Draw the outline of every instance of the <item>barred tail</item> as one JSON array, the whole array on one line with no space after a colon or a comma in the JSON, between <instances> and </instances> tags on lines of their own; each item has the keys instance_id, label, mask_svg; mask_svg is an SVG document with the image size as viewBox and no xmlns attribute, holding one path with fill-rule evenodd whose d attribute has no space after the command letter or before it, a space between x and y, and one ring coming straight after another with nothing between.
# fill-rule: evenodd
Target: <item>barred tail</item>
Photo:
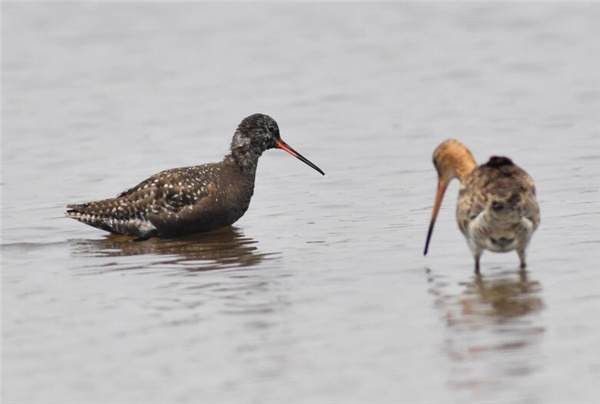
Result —
<instances>
[{"instance_id":1,"label":"barred tail","mask_svg":"<svg viewBox=\"0 0 600 404\"><path fill-rule=\"evenodd\" d=\"M134 207L130 206L116 198L81 204L72 204L67 206L66 216L72 218L90 226L104 230L112 233L136 237L147 237L151 236L156 232L156 228L151 222L144 218L136 212Z\"/></svg>"}]
</instances>

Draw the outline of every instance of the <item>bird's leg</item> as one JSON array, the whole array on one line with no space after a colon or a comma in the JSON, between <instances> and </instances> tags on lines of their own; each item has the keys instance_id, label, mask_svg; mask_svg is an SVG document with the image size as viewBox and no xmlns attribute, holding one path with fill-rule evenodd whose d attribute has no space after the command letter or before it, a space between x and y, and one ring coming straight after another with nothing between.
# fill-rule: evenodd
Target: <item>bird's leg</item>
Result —
<instances>
[{"instance_id":1,"label":"bird's leg","mask_svg":"<svg viewBox=\"0 0 600 404\"><path fill-rule=\"evenodd\" d=\"M476 251L478 252L474 253L475 267L475 273L478 275L480 275L480 263L481 251Z\"/></svg>"},{"instance_id":2,"label":"bird's leg","mask_svg":"<svg viewBox=\"0 0 600 404\"><path fill-rule=\"evenodd\" d=\"M526 267L526 254L524 249L522 250L518 250L518 254L520 261L520 267L521 269L525 269Z\"/></svg>"},{"instance_id":3,"label":"bird's leg","mask_svg":"<svg viewBox=\"0 0 600 404\"><path fill-rule=\"evenodd\" d=\"M469 242L469 246L473 255L475 262L475 267L474 271L476 274L480 274L480 258L482 254L483 250L475 243Z\"/></svg>"}]
</instances>

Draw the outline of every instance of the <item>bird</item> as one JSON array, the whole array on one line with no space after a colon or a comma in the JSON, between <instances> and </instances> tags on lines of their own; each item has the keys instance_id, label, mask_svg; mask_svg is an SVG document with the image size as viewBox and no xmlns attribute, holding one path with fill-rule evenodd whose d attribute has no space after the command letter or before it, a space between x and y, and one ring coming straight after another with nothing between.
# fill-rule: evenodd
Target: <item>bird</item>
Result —
<instances>
[{"instance_id":1,"label":"bird","mask_svg":"<svg viewBox=\"0 0 600 404\"><path fill-rule=\"evenodd\" d=\"M170 238L205 232L228 226L237 221L247 210L254 191L255 179L258 161L264 151L275 148L281 149L297 158L321 174L326 175L322 170L299 153L281 139L279 127L274 119L265 114L253 114L243 119L234 134L230 146L230 152L220 162L166 170L153 175L135 186L121 193L117 197L85 203L67 205L66 216L111 233L143 239L154 237Z\"/></svg>"},{"instance_id":2,"label":"bird","mask_svg":"<svg viewBox=\"0 0 600 404\"><path fill-rule=\"evenodd\" d=\"M438 174L438 185L424 251L426 256L437 216L448 184L456 177L460 182L456 216L459 228L465 237L475 261L475 273L480 274L480 259L484 250L499 253L517 251L522 271L526 268L526 250L534 233L540 224L540 211L536 196L535 184L532 178L509 158L494 155L484 164L478 166L474 157L467 147L456 139L450 139L441 143L433 152L433 162Z\"/></svg>"}]
</instances>

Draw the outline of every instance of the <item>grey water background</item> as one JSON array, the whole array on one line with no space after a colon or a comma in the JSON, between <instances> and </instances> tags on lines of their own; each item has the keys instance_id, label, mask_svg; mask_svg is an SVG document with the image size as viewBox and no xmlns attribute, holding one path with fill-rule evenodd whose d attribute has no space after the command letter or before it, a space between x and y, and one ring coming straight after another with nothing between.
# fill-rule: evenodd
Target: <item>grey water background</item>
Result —
<instances>
[{"instance_id":1,"label":"grey water background","mask_svg":"<svg viewBox=\"0 0 600 404\"><path fill-rule=\"evenodd\" d=\"M2 396L5 403L297 402L476 403L597 403L600 399L600 6L596 4L171 4L2 4ZM233 228L188 239L127 242L63 217L65 204L110 197L163 169L220 160L240 119L258 111L277 119L283 139L326 171L325 178L281 151L267 151L260 160L255 193L249 210ZM421 255L437 180L430 156L438 143L452 136L466 143L481 164L494 154L510 156L536 179L543 221L530 247L528 272L519 274L517 254L483 255L481 279L474 276L472 258L454 220L458 183L450 187L435 230L429 256Z\"/></svg>"}]
</instances>

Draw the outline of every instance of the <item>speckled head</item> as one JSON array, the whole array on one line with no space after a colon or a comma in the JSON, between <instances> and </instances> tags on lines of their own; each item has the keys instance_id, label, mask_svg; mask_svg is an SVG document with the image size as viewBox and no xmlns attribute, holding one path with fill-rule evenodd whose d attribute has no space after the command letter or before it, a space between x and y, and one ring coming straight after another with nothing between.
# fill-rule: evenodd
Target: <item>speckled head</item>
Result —
<instances>
[{"instance_id":1,"label":"speckled head","mask_svg":"<svg viewBox=\"0 0 600 404\"><path fill-rule=\"evenodd\" d=\"M239 125L233 137L231 144L231 155L238 165L244 169L255 170L259 158L265 150L276 148L282 149L305 163L317 171L324 175L323 171L288 145L281 139L279 128L276 121L268 115L260 114L254 114L243 119Z\"/></svg>"},{"instance_id":2,"label":"speckled head","mask_svg":"<svg viewBox=\"0 0 600 404\"><path fill-rule=\"evenodd\" d=\"M255 153L258 157L266 150L277 147L276 140L280 138L279 129L275 120L268 115L258 114L254 114L243 119L237 129L232 140L231 147L232 152L238 150L245 152L249 150Z\"/></svg>"}]
</instances>

